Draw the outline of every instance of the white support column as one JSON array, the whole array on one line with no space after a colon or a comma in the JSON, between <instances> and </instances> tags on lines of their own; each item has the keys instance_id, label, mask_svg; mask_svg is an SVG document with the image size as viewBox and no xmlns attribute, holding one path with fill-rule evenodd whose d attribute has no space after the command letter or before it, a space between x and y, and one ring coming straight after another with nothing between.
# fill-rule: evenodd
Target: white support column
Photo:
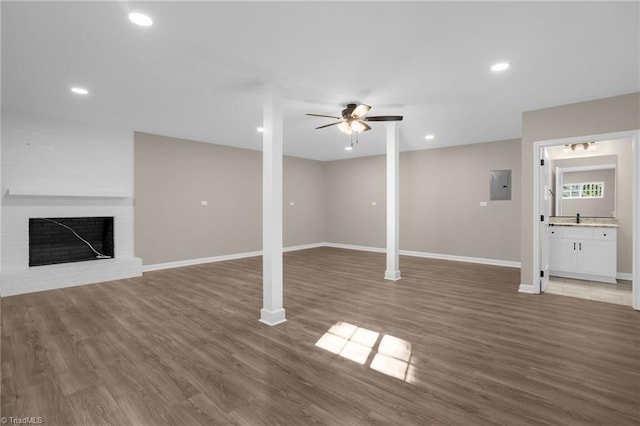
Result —
<instances>
[{"instance_id":1,"label":"white support column","mask_svg":"<svg viewBox=\"0 0 640 426\"><path fill-rule=\"evenodd\" d=\"M632 186L633 190L633 213L632 230L633 234L632 251L633 256L632 269L632 305L633 309L640 311L640 130L632 137L633 167L633 182Z\"/></svg>"},{"instance_id":2,"label":"white support column","mask_svg":"<svg viewBox=\"0 0 640 426\"><path fill-rule=\"evenodd\" d=\"M399 280L401 277L399 266L399 139L398 126L396 122L388 122L386 126L387 149L386 153L387 167L387 243L385 279L392 280Z\"/></svg>"},{"instance_id":3,"label":"white support column","mask_svg":"<svg viewBox=\"0 0 640 426\"><path fill-rule=\"evenodd\" d=\"M282 101L280 91L272 84L264 84L263 129L263 307L261 311L260 321L268 325L273 326L286 321L283 303L283 218L282 210L283 174L283 126Z\"/></svg>"}]
</instances>

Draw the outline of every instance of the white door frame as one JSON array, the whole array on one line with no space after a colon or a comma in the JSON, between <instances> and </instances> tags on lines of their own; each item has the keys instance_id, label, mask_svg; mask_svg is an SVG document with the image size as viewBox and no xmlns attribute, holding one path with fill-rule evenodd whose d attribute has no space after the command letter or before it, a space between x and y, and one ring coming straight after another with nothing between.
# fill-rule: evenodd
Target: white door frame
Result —
<instances>
[{"instance_id":1,"label":"white door frame","mask_svg":"<svg viewBox=\"0 0 640 426\"><path fill-rule=\"evenodd\" d=\"M540 178L538 170L541 158L541 149L551 146L578 143L585 140L601 140L628 139L632 140L633 183L632 187L633 205L632 236L632 308L640 311L640 178L640 130L618 132L548 140L534 141L533 146L533 195L534 199L533 206L533 230L532 234L533 246L533 270L532 277L533 293L540 294L540 222Z\"/></svg>"}]
</instances>

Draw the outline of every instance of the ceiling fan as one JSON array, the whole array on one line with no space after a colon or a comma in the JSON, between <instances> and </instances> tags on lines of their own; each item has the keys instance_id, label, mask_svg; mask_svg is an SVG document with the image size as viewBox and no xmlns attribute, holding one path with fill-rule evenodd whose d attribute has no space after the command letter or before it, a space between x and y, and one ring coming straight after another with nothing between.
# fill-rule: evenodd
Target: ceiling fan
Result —
<instances>
[{"instance_id":1,"label":"ceiling fan","mask_svg":"<svg viewBox=\"0 0 640 426\"><path fill-rule=\"evenodd\" d=\"M368 105L351 103L344 108L341 113L342 117L320 114L309 113L305 115L310 116L336 119L340 121L317 127L315 129L320 129L336 125L343 132L349 134L366 132L372 128L365 122L384 121L402 121L403 116L374 116L364 117L372 107Z\"/></svg>"}]
</instances>

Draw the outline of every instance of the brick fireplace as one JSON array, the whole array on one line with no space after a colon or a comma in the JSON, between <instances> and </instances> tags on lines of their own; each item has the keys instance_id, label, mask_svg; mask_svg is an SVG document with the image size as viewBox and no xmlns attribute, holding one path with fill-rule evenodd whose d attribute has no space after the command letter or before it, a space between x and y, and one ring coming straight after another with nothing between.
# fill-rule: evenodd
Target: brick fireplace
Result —
<instances>
[{"instance_id":1,"label":"brick fireplace","mask_svg":"<svg viewBox=\"0 0 640 426\"><path fill-rule=\"evenodd\" d=\"M2 208L2 271L0 275L0 290L3 297L11 295L135 277L142 274L141 260L133 256L133 210L132 199L128 197L99 197L5 196ZM100 258L70 230L58 224L66 225L93 246L95 250L106 256Z\"/></svg>"}]
</instances>

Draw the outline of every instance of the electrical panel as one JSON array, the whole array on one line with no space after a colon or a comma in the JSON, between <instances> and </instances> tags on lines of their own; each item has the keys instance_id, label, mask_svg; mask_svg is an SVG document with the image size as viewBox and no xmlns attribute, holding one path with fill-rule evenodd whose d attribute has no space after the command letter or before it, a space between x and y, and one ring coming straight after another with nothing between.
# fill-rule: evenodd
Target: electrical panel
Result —
<instances>
[{"instance_id":1,"label":"electrical panel","mask_svg":"<svg viewBox=\"0 0 640 426\"><path fill-rule=\"evenodd\" d=\"M494 170L490 172L490 200L494 201L505 200L511 200L511 170Z\"/></svg>"}]
</instances>

